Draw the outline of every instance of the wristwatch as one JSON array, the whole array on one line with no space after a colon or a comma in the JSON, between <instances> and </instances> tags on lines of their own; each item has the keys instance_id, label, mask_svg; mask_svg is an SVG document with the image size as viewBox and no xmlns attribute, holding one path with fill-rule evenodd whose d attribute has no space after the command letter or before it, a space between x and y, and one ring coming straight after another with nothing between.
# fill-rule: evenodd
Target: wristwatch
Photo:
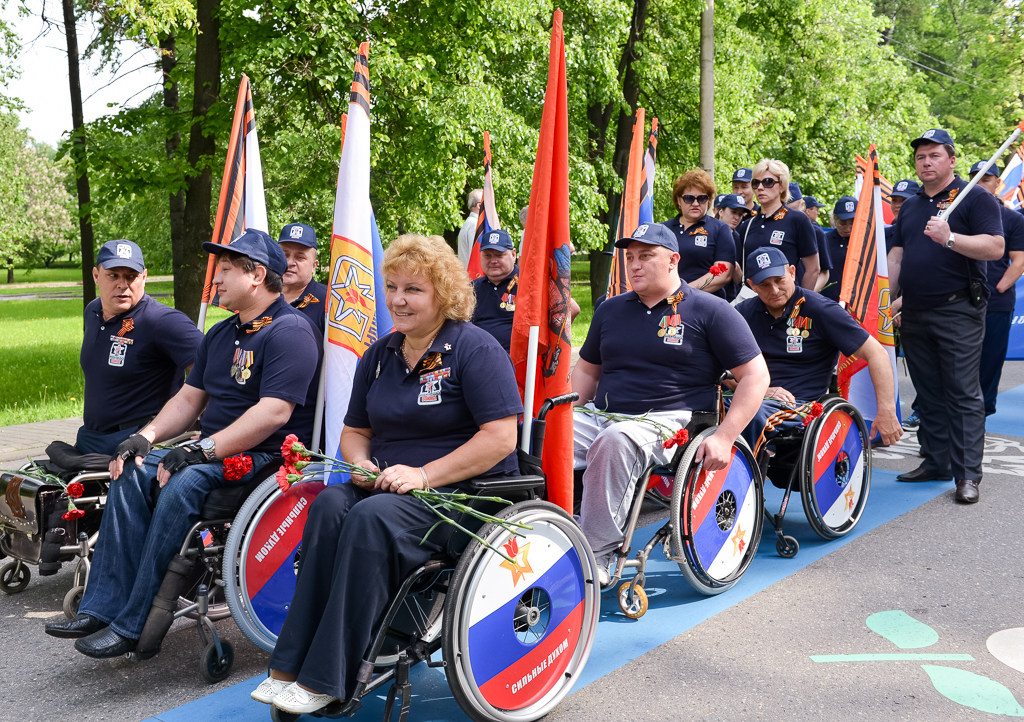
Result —
<instances>
[{"instance_id":1,"label":"wristwatch","mask_svg":"<svg viewBox=\"0 0 1024 722\"><path fill-rule=\"evenodd\" d=\"M954 232L950 232L949 237L945 243L945 247L948 249L952 249L954 246L956 241Z\"/></svg>"},{"instance_id":2,"label":"wristwatch","mask_svg":"<svg viewBox=\"0 0 1024 722\"><path fill-rule=\"evenodd\" d=\"M216 451L214 441L210 436L202 439L198 442L198 446L202 451L207 462L214 460Z\"/></svg>"}]
</instances>

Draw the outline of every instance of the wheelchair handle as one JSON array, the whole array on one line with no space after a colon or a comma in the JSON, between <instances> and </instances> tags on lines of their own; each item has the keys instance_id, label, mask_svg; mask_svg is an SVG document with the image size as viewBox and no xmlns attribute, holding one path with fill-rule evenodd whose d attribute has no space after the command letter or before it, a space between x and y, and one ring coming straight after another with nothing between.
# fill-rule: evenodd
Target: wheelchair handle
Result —
<instances>
[{"instance_id":1,"label":"wheelchair handle","mask_svg":"<svg viewBox=\"0 0 1024 722\"><path fill-rule=\"evenodd\" d=\"M549 411L551 411L554 407L577 401L579 399L579 395L576 391L558 396L545 399L537 415L538 420L543 421Z\"/></svg>"}]
</instances>

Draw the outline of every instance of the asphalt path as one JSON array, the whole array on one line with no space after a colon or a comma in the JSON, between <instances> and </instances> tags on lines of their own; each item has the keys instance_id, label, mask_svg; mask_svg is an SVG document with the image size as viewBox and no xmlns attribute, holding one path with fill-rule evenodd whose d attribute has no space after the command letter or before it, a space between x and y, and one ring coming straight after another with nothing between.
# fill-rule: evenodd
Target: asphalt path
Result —
<instances>
[{"instance_id":1,"label":"asphalt path","mask_svg":"<svg viewBox=\"0 0 1024 722\"><path fill-rule=\"evenodd\" d=\"M549 718L554 720L689 719L987 719L1024 715L1024 571L1021 561L1021 511L1024 483L1024 361L1006 364L998 415L990 420L981 503L965 507L952 501L952 483L898 484L893 476L918 464L914 435L874 455L876 471L866 517L851 538L828 543L815 540L797 503L791 505L785 524L802 541L799 555L787 561L776 556L770 526L750 570L732 590L709 600L690 591L674 566L655 551L649 575L650 611L637 622L623 617L611 593L605 594L594 652L576 689ZM218 623L218 631L236 647L232 675L220 685L206 685L198 673L200 645L192 622L177 621L157 658L144 662L88 660L75 652L70 643L43 635L42 623L60 617L61 600L71 581L67 566L58 576L34 579L23 594L0 597L1 675L0 720L267 720L266 708L247 698L267 664L267 656L244 637L229 618ZM440 672L421 665L413 670L414 698L411 719L463 719ZM370 699L358 719L379 719L381 702ZM912 392L901 368L902 401L907 409Z\"/></svg>"}]
</instances>

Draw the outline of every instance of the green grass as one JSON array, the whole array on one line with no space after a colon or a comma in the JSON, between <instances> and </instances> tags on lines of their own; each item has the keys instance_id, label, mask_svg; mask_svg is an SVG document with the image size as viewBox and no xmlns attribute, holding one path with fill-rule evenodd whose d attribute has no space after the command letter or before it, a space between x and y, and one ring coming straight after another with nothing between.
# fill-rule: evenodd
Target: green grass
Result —
<instances>
[{"instance_id":1,"label":"green grass","mask_svg":"<svg viewBox=\"0 0 1024 722\"><path fill-rule=\"evenodd\" d=\"M15 268L14 273L14 283L38 283L61 282L80 282L82 278L82 271L80 266L72 267L59 267L28 269ZM5 271L2 276L6 279Z\"/></svg>"},{"instance_id":2,"label":"green grass","mask_svg":"<svg viewBox=\"0 0 1024 722\"><path fill-rule=\"evenodd\" d=\"M4 339L0 352L0 426L80 416L83 408L84 381L79 363L79 357L82 340L82 304L80 299L69 300L25 301L0 301L0 338ZM207 328L231 314L221 308L211 308L207 318ZM170 305L172 298L158 299Z\"/></svg>"}]
</instances>

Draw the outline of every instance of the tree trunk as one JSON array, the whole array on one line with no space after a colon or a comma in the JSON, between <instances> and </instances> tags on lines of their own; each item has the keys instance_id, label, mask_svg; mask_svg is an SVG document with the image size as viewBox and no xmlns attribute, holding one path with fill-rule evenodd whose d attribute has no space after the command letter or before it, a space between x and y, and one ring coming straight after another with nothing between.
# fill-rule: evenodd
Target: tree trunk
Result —
<instances>
[{"instance_id":1,"label":"tree trunk","mask_svg":"<svg viewBox=\"0 0 1024 722\"><path fill-rule=\"evenodd\" d=\"M69 71L69 82L73 122L71 154L75 169L81 244L83 291L83 304L88 305L95 297L95 289L92 273L94 265L94 237L91 222L91 205L88 173L87 148L84 127L84 119L79 68L79 54L74 9L72 0L62 0L66 39Z\"/></svg>"},{"instance_id":2,"label":"tree trunk","mask_svg":"<svg viewBox=\"0 0 1024 722\"><path fill-rule=\"evenodd\" d=\"M161 40L161 65L163 80L163 105L175 117L179 111L179 91L177 83L171 75L177 64L175 35L171 33ZM183 246L185 234L184 212L185 208L185 194L182 188L176 192L169 194L169 211L170 235L172 251ZM165 139L166 154L168 161L172 161L177 154L181 143L181 134L176 131Z\"/></svg>"},{"instance_id":3,"label":"tree trunk","mask_svg":"<svg viewBox=\"0 0 1024 722\"><path fill-rule=\"evenodd\" d=\"M212 239L211 201L212 195L212 157L215 151L215 138L205 130L206 115L214 103L219 100L221 55L219 49L219 19L217 15L220 0L197 0L197 35L194 80L194 100L188 150L189 176L187 180L184 213L184 230L181 244L171 249L175 270L174 288L176 308L197 320L207 265L207 255L202 249L202 243Z\"/></svg>"},{"instance_id":4,"label":"tree trunk","mask_svg":"<svg viewBox=\"0 0 1024 722\"><path fill-rule=\"evenodd\" d=\"M700 104L699 135L700 163L704 170L713 177L714 173L715 140L714 133L714 0L709 0L701 16L700 53Z\"/></svg>"}]
</instances>

